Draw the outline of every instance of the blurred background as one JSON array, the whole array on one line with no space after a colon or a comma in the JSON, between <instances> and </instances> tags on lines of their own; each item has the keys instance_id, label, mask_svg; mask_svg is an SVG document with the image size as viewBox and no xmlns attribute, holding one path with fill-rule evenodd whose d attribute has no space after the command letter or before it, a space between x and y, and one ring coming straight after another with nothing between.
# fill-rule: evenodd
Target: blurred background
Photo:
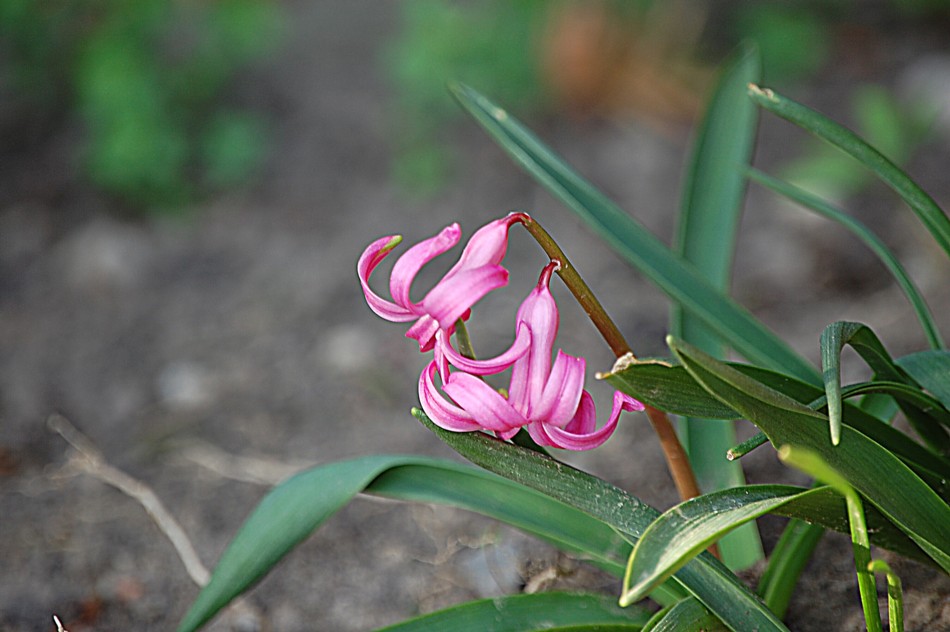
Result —
<instances>
[{"instance_id":1,"label":"blurred background","mask_svg":"<svg viewBox=\"0 0 950 632\"><path fill-rule=\"evenodd\" d=\"M0 5L0 560L0 631L48 630L55 612L71 630L172 629L197 592L165 538L134 500L67 467L70 447L45 424L51 413L65 416L97 445L108 461L154 487L210 567L266 489L213 471L196 446L295 465L387 451L456 457L408 416L423 360L398 325L380 321L365 307L353 268L364 246L381 235L400 233L411 244L458 220L466 233L514 208L529 210L559 241L641 355L664 354L668 301L582 228L577 220L515 167L462 113L444 88L448 79L462 80L505 106L629 212L667 241L671 235L690 134L720 64L740 41L755 40L763 55L765 83L845 123L909 170L945 209L950 202L950 2L945 0L731 1L404 0L400 1L147 0L1 0ZM252 613L222 618L212 629L366 630L459 601L520 590L542 576L558 586L617 591L612 579L506 528L447 509L357 501L335 517L250 594ZM871 254L841 231L752 187L739 241L734 295L807 357L818 360L818 334L834 319L867 322L897 356L925 344L909 307ZM756 164L838 203L877 230L900 256L928 299L946 336L950 331L950 272L937 249L906 208L855 164L782 121L763 115ZM631 416L597 454L567 457L661 508L673 504L675 493L644 420ZM473 338L486 353L506 346L515 309L545 263L538 247L517 231L509 253L512 285L475 310ZM804 588L843 605L826 609L792 608L794 629L829 629L860 618L845 560L838 579ZM610 367L611 353L558 286L563 312L560 347L588 358L592 371ZM949 622L947 581L923 581L920 629ZM754 453L746 460L753 483L785 476L770 455ZM592 382L595 399L605 408L610 393ZM432 264L418 288L437 277L440 264Z\"/></svg>"}]
</instances>

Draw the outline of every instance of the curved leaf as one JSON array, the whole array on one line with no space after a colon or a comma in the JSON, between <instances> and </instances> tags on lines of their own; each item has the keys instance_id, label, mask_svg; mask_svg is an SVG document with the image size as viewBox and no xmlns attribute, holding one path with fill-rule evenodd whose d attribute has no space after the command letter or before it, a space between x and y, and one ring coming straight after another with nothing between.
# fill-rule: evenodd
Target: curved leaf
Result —
<instances>
[{"instance_id":1,"label":"curved leaf","mask_svg":"<svg viewBox=\"0 0 950 632\"><path fill-rule=\"evenodd\" d=\"M737 419L743 416L702 387L681 365L673 365L668 362L642 361L628 365L620 371L601 376L617 389L654 407L675 414L724 419ZM946 494L950 471L950 460L927 449L900 431L884 423L846 401L843 406L844 422L893 452L929 483L934 488ZM825 394L823 390L776 372L744 364L728 363L729 367L809 407L821 402Z\"/></svg>"},{"instance_id":2,"label":"curved leaf","mask_svg":"<svg viewBox=\"0 0 950 632\"><path fill-rule=\"evenodd\" d=\"M928 194L901 169L851 131L817 112L803 105L767 89L752 85L749 89L749 95L758 105L795 124L852 156L877 175L908 204L944 251L950 256L950 220L945 213Z\"/></svg>"},{"instance_id":3,"label":"curved leaf","mask_svg":"<svg viewBox=\"0 0 950 632\"><path fill-rule=\"evenodd\" d=\"M792 517L845 533L849 532L848 518L842 498L827 487L807 489L783 485L753 485L718 491L685 501L665 512L648 527L632 551L624 578L624 599L634 602L662 582L690 559L737 526L768 513ZM921 550L880 514L874 512L867 515L876 544L917 559L925 556Z\"/></svg>"},{"instance_id":4,"label":"curved leaf","mask_svg":"<svg viewBox=\"0 0 950 632\"><path fill-rule=\"evenodd\" d=\"M258 505L231 542L215 568L210 581L201 592L180 624L179 632L196 630L225 605L260 579L287 553L334 513L362 491L403 499L446 504L476 511L506 522L566 549L580 554L607 570L620 574L630 545L609 527L579 511L530 489L489 473L455 463L419 457L380 455L333 463L302 472L274 488Z\"/></svg>"},{"instance_id":5,"label":"curved leaf","mask_svg":"<svg viewBox=\"0 0 950 632\"><path fill-rule=\"evenodd\" d=\"M827 418L761 383L750 378L683 342L669 338L668 344L694 378L715 396L734 408L768 435L773 445L795 445L814 451L849 482L857 491L911 538L945 571L950 572L950 507L923 481L893 454L863 434L845 425L842 429L842 443L833 447L826 437Z\"/></svg>"},{"instance_id":6,"label":"curved leaf","mask_svg":"<svg viewBox=\"0 0 950 632\"><path fill-rule=\"evenodd\" d=\"M414 409L413 414L450 447L475 464L561 501L611 526L633 544L659 513L632 495L602 480L534 452L480 433L453 433L435 426L421 410ZM673 580L695 596L730 628L737 631L753 629L766 630L786 630L784 626L735 575L708 553L702 553L672 576Z\"/></svg>"},{"instance_id":7,"label":"curved leaf","mask_svg":"<svg viewBox=\"0 0 950 632\"><path fill-rule=\"evenodd\" d=\"M750 168L747 172L750 178L806 208L841 225L863 242L879 259L892 275L912 306L930 344L935 349L941 349L944 344L931 312L924 298L897 258L880 238L860 221L838 209L825 201L795 186L757 170Z\"/></svg>"},{"instance_id":8,"label":"curved leaf","mask_svg":"<svg viewBox=\"0 0 950 632\"><path fill-rule=\"evenodd\" d=\"M676 302L696 316L750 361L786 371L806 381L820 384L820 377L815 368L770 331L745 309L724 295L690 265L673 253L658 239L569 166L509 113L470 87L457 83L449 85L453 94L460 103L513 160L579 216L621 256L641 271Z\"/></svg>"},{"instance_id":9,"label":"curved leaf","mask_svg":"<svg viewBox=\"0 0 950 632\"><path fill-rule=\"evenodd\" d=\"M595 632L639 632L651 617L648 611L634 608L625 610L617 606L615 598L605 596L552 592L550 593L524 594L474 601L417 617L381 629L376 632L443 632L449 630L453 632L525 632L542 631L568 632L584 630Z\"/></svg>"},{"instance_id":10,"label":"curved leaf","mask_svg":"<svg viewBox=\"0 0 950 632\"><path fill-rule=\"evenodd\" d=\"M840 321L827 326L821 336L822 362L829 414L829 423L832 443L838 445L841 425L840 355L844 345L851 345L874 372L876 379L904 383L919 390L919 385L896 364L872 330L861 323ZM950 454L950 434L941 426L939 421L930 410L920 408L906 398L902 398L897 402L913 427L929 446L943 454Z\"/></svg>"}]
</instances>

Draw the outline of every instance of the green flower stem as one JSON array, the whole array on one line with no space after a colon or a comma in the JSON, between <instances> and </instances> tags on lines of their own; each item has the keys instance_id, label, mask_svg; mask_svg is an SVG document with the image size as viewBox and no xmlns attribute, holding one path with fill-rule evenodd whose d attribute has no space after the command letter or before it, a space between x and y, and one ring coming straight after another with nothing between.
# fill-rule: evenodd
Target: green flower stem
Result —
<instances>
[{"instance_id":1,"label":"green flower stem","mask_svg":"<svg viewBox=\"0 0 950 632\"><path fill-rule=\"evenodd\" d=\"M842 475L826 463L820 455L805 448L783 445L778 450L779 459L784 463L798 469L831 486L845 498L847 510L859 592L868 632L882 632L882 625L878 605L877 594L874 575L871 569L870 541L862 501L859 494Z\"/></svg>"},{"instance_id":2,"label":"green flower stem","mask_svg":"<svg viewBox=\"0 0 950 632\"><path fill-rule=\"evenodd\" d=\"M890 632L904 632L903 602L901 581L898 575L894 573L887 563L881 559L876 559L869 563L868 570L874 573L885 573L887 582L889 626Z\"/></svg>"},{"instance_id":3,"label":"green flower stem","mask_svg":"<svg viewBox=\"0 0 950 632\"><path fill-rule=\"evenodd\" d=\"M589 287L583 280L560 247L545 229L526 213L518 212L513 215L538 243L551 260L558 264L557 273L589 317L617 358L634 354L624 337ZM646 413L660 441L671 474L681 498L686 500L700 495L699 487L685 451L666 413L646 405Z\"/></svg>"}]
</instances>

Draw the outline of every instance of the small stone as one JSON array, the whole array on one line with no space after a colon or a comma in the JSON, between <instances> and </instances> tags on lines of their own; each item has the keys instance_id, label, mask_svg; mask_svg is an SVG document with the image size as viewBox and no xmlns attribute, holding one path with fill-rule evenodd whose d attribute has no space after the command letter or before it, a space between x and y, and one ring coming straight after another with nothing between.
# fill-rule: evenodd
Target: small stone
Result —
<instances>
[{"instance_id":1,"label":"small stone","mask_svg":"<svg viewBox=\"0 0 950 632\"><path fill-rule=\"evenodd\" d=\"M157 380L157 389L160 400L169 409L180 412L204 407L213 401L213 381L207 370L197 364L186 361L176 361L166 366L159 374Z\"/></svg>"}]
</instances>

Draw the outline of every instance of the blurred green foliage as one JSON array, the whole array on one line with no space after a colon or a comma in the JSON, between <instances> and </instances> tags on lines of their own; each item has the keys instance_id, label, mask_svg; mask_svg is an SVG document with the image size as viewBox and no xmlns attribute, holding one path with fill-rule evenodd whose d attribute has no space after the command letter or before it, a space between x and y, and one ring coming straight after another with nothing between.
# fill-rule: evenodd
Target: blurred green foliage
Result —
<instances>
[{"instance_id":1,"label":"blurred green foliage","mask_svg":"<svg viewBox=\"0 0 950 632\"><path fill-rule=\"evenodd\" d=\"M81 152L86 173L97 186L126 202L152 212L174 210L201 193L236 184L254 170L266 151L265 122L255 114L224 108L219 99L239 70L268 53L280 38L282 26L280 7L268 0L219 0L215 2L175 2L171 0L3 0L0 4L0 58L16 98L29 106L51 111L64 108L82 121L85 132Z\"/></svg>"},{"instance_id":2,"label":"blurred green foliage","mask_svg":"<svg viewBox=\"0 0 950 632\"><path fill-rule=\"evenodd\" d=\"M470 0L464 3L447 0L410 0L400 3L401 29L386 51L384 63L397 92L393 112L396 151L392 169L395 181L405 190L416 195L430 195L446 183L452 169L453 154L440 135L446 123L458 113L446 95L445 82L457 79L497 98L513 110L528 116L557 107L543 72L545 47L542 43L552 15L566 6L601 7L634 39L650 35L650 25L675 23L684 10L701 16L706 22L699 42L677 37L675 29L663 46L695 49L680 51L711 70L718 51L731 50L739 41L752 41L761 49L765 82L779 87L807 80L827 66L834 53L840 25L855 18L866 29L878 24L882 31L904 21L950 18L950 0L888 0L873 4L871 22L862 21L864 0L765 2L741 0L731 3L645 0ZM859 132L880 143L887 154L901 161L920 140L921 118L871 86L853 96L853 115L859 122ZM817 149L791 167L805 180L821 174L826 167L834 170L836 183L851 183L843 193L850 193L867 181L844 157L830 156L826 149ZM601 62L618 64L618 75L632 67L623 60L604 58ZM650 81L645 77L627 79Z\"/></svg>"},{"instance_id":3,"label":"blurred green foliage","mask_svg":"<svg viewBox=\"0 0 950 632\"><path fill-rule=\"evenodd\" d=\"M534 111L545 99L533 46L537 38L538 18L543 15L547 3L543 0L483 0L461 3L438 0L411 0L401 3L401 32L384 53L384 63L397 88L394 117L399 158L394 162L394 178L408 190L422 195L438 189L447 180L452 156L437 137L446 121L459 116L458 108L448 96L445 85L451 79L463 79L494 95L520 111Z\"/></svg>"}]
</instances>

